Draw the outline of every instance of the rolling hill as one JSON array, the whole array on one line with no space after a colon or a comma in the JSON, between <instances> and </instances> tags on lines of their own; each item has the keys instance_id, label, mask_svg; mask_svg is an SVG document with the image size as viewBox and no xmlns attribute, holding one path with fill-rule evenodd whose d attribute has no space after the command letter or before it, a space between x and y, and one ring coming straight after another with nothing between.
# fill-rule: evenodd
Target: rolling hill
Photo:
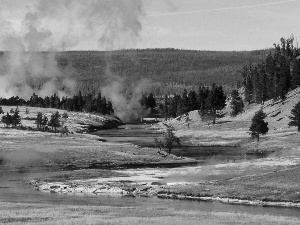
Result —
<instances>
[{"instance_id":1,"label":"rolling hill","mask_svg":"<svg viewBox=\"0 0 300 225\"><path fill-rule=\"evenodd\" d=\"M108 51L79 51L57 52L33 52L34 57L25 57L30 56L31 52L26 52L11 58L7 57L7 52L0 52L0 71L2 75L10 72L27 73L33 72L38 68L43 67L43 71L38 82L35 74L25 82L33 82L31 86L40 87L53 73L57 73L57 67L61 69L62 73L67 77L71 77L77 81L77 87L76 92L80 90L84 93L95 93L99 92L100 88L115 80L121 80L125 87L129 87L144 78L151 81L150 90L157 95L165 94L182 93L184 88L189 90L200 85L210 85L214 83L223 85L229 89L236 86L237 82L241 82L242 78L239 72L243 66L250 62L254 63L262 61L269 53L272 49L259 50L255 51L203 51L170 49L134 49L130 50ZM31 70L26 71L26 64L30 63ZM10 68L17 65L19 69ZM61 75L53 75L57 78ZM20 62L25 64L20 66ZM49 72L55 66L54 70Z\"/></svg>"},{"instance_id":2,"label":"rolling hill","mask_svg":"<svg viewBox=\"0 0 300 225\"><path fill-rule=\"evenodd\" d=\"M203 51L182 50L174 49L146 49L142 50L124 50L108 52L86 51L88 52L62 52L58 53L56 58L59 65L63 67L69 67L74 68L74 76L78 82L78 89L85 91L93 91L98 89L106 83L110 81L112 74L124 78L126 84L131 84L138 80L145 78L152 81L152 90L157 94L161 94L166 91L172 93L176 89L181 92L180 88L184 87L203 85L210 85L215 82L230 87L235 86L238 81L243 81L239 71L243 66L251 61L253 63L261 61L272 50L244 51L239 52Z\"/></svg>"}]
</instances>

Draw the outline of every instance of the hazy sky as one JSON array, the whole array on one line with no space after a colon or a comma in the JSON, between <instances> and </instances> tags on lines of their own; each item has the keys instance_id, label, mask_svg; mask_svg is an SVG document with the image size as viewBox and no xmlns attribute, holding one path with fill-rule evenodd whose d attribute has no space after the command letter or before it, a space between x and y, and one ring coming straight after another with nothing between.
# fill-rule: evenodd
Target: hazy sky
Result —
<instances>
[{"instance_id":1,"label":"hazy sky","mask_svg":"<svg viewBox=\"0 0 300 225\"><path fill-rule=\"evenodd\" d=\"M145 18L144 25L144 29L142 33L142 42L138 45L141 47L170 47L188 49L213 50L250 50L271 47L274 42L278 43L281 37L288 37L293 34L298 38L300 34L300 1L278 0L172 0L173 9L173 13L167 13L167 8L153 9L149 13L154 15ZM160 16L153 16L156 14L163 14ZM160 1L156 0L158 6Z\"/></svg>"},{"instance_id":2,"label":"hazy sky","mask_svg":"<svg viewBox=\"0 0 300 225\"><path fill-rule=\"evenodd\" d=\"M97 0L70 0L60 0L65 3L65 8L59 5L57 0L47 0L47 2L56 2L57 7L50 4L44 7L55 7L53 11L41 10L39 15L38 27L35 23L35 34L42 31L48 31L49 37L56 47L62 45L62 39L66 44L66 50L87 50L129 48L163 48L167 47L185 49L210 50L251 50L272 47L272 43L278 43L281 37L288 37L293 34L297 39L300 35L300 0ZM0 0L1 6L0 13L1 24L0 36L5 32L22 37L34 37L34 32L29 35L25 34L29 26L24 29L24 19L29 12L35 12L34 7L39 1L46 5L46 1L32 0ZM106 2L96 6L90 2ZM82 17L86 20L94 20L94 22L82 22ZM46 35L40 35L39 40ZM86 14L84 10L91 10ZM109 43L112 38L114 43ZM55 10L61 10L56 14Z\"/></svg>"}]
</instances>

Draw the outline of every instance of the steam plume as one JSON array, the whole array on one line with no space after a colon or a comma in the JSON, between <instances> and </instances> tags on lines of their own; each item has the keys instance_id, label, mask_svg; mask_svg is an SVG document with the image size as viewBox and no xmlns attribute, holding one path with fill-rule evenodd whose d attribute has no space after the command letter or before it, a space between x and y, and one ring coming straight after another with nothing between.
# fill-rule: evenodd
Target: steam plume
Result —
<instances>
[{"instance_id":1,"label":"steam plume","mask_svg":"<svg viewBox=\"0 0 300 225\"><path fill-rule=\"evenodd\" d=\"M29 0L25 1L19 0L0 0L1 7L0 12L0 47L5 53L0 60L0 91L1 97L9 97L13 95L18 95L26 99L34 92L42 96L51 94L55 92L62 95L74 91L76 83L72 78L73 70L69 68L66 70L59 67L56 60L56 52L62 50L67 50L87 47L82 45L83 40L90 40L96 46L88 46L89 49L110 50L132 47L140 38L140 33L142 29L140 19L143 14L141 0L50 0ZM11 18L9 13L14 14L19 13L17 23L15 18ZM46 51L50 54L42 54L41 51Z\"/></svg>"},{"instance_id":2,"label":"steam plume","mask_svg":"<svg viewBox=\"0 0 300 225\"><path fill-rule=\"evenodd\" d=\"M149 86L150 81L146 79L141 80L136 83L134 89L132 86L129 90L124 87L124 83L122 78L114 76L114 81L111 81L109 85L105 86L102 90L103 95L107 97L108 99L112 101L113 107L116 115L125 122L129 122L140 118L146 116L149 112L141 106L140 100L142 93L146 91ZM125 93L126 91L131 93Z\"/></svg>"}]
</instances>

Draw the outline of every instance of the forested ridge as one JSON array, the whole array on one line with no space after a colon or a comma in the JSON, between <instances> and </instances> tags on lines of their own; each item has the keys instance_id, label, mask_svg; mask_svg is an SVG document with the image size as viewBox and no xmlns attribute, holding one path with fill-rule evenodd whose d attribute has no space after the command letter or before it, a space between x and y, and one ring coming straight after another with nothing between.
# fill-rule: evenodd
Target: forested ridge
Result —
<instances>
[{"instance_id":1,"label":"forested ridge","mask_svg":"<svg viewBox=\"0 0 300 225\"><path fill-rule=\"evenodd\" d=\"M273 54L269 53L265 60L259 63L255 64L251 63L244 66L242 71L242 75L244 79L243 85L245 89L245 101L249 103L254 102L259 103L263 103L268 100L273 99L280 99L284 100L288 92L300 86L300 50L298 46L294 44L294 37L286 39L282 38L281 39L279 44L274 44L275 50Z\"/></svg>"},{"instance_id":2,"label":"forested ridge","mask_svg":"<svg viewBox=\"0 0 300 225\"><path fill-rule=\"evenodd\" d=\"M216 83L225 87L235 87L237 83L243 81L240 71L243 66L249 62L257 63L266 58L269 53L272 49L249 51L202 51L190 50L168 49L132 49L130 50L106 51L78 51L56 52L40 52L34 54L41 54L42 58L49 54L55 54L55 60L64 73L68 70L68 76L71 75L77 82L77 89L75 93L81 91L85 94L92 93L97 94L100 90L100 88L111 82L111 76L117 76L124 78L123 83L127 86L143 78L149 79L152 83L148 90L157 95L180 93L185 89L194 89L201 85L212 85L212 83ZM0 52L0 61L3 61L6 52Z\"/></svg>"},{"instance_id":3,"label":"forested ridge","mask_svg":"<svg viewBox=\"0 0 300 225\"><path fill-rule=\"evenodd\" d=\"M142 78L146 78L152 81L154 85L158 86L167 84L188 86L211 85L214 83L227 86L235 86L237 82L243 80L240 71L243 66L249 62L257 63L266 57L272 50L242 51L239 52L235 51L230 52L220 51L199 51L171 49L145 49L143 50L138 49L134 50L124 50L107 52L91 51L83 51L63 52L57 53L57 63L64 68L69 67L75 68L74 76L78 82L78 89L84 92L94 92L106 83L109 78L110 73L125 78L125 82L129 84ZM156 94L166 94L154 88L152 90ZM178 90L180 94L183 90Z\"/></svg>"}]
</instances>

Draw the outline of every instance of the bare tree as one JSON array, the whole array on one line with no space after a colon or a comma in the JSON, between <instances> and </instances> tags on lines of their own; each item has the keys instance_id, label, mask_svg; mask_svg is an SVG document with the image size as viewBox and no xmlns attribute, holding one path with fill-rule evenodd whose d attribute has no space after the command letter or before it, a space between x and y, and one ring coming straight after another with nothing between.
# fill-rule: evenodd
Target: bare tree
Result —
<instances>
[{"instance_id":1,"label":"bare tree","mask_svg":"<svg viewBox=\"0 0 300 225\"><path fill-rule=\"evenodd\" d=\"M160 149L163 148L165 148L170 156L171 152L171 151L176 145L180 145L180 140L175 134L175 129L172 125L164 124L166 128L166 129L163 133L163 138L161 139L155 139L155 142L159 145Z\"/></svg>"}]
</instances>

